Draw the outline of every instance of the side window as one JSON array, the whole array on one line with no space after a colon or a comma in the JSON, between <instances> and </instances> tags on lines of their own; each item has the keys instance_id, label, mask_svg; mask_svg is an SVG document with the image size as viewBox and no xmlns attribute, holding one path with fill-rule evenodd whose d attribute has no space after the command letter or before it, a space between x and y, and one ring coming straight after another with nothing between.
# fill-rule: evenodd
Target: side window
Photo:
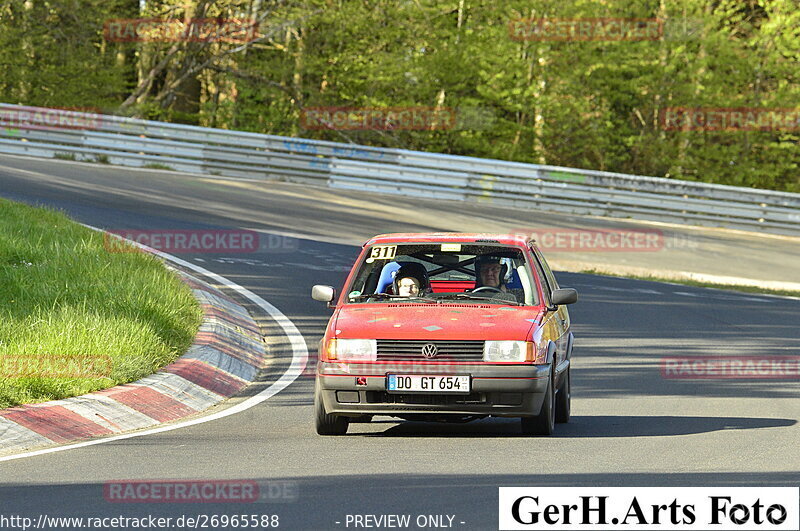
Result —
<instances>
[{"instance_id":1,"label":"side window","mask_svg":"<svg viewBox=\"0 0 800 531\"><path fill-rule=\"evenodd\" d=\"M559 286L551 270L544 257L536 247L531 247L537 259L542 265L549 285L551 290L559 289Z\"/></svg>"},{"instance_id":2,"label":"side window","mask_svg":"<svg viewBox=\"0 0 800 531\"><path fill-rule=\"evenodd\" d=\"M534 256L533 264L537 275L541 282L544 295L544 303L548 306L550 306L551 294L551 288L549 284L549 279L548 279L539 257L532 245L530 248Z\"/></svg>"},{"instance_id":3,"label":"side window","mask_svg":"<svg viewBox=\"0 0 800 531\"><path fill-rule=\"evenodd\" d=\"M529 274L527 269L523 263L520 263L516 268L516 272L520 280L522 287L524 298L524 305L535 305L538 298L534 283Z\"/></svg>"}]
</instances>

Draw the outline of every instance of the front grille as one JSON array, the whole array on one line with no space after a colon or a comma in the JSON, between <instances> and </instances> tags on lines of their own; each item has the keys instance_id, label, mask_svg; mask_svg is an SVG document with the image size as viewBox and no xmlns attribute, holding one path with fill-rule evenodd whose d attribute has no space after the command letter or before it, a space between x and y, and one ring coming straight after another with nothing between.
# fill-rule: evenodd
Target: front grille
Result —
<instances>
[{"instance_id":1,"label":"front grille","mask_svg":"<svg viewBox=\"0 0 800 531\"><path fill-rule=\"evenodd\" d=\"M395 394L378 391L370 391L366 392L366 403L377 404L395 404L418 405L438 405L442 406L451 405L480 404L487 404L487 396L483 393L471 393L467 395L443 395L421 394Z\"/></svg>"},{"instance_id":2,"label":"front grille","mask_svg":"<svg viewBox=\"0 0 800 531\"><path fill-rule=\"evenodd\" d=\"M484 342L479 340L455 340L451 341L437 340L432 341L420 340L393 340L377 339L377 361L398 361L403 360L436 362L449 361L483 361L483 354ZM431 358L425 357L422 352L424 346L430 344L435 345L437 349L437 355Z\"/></svg>"}]
</instances>

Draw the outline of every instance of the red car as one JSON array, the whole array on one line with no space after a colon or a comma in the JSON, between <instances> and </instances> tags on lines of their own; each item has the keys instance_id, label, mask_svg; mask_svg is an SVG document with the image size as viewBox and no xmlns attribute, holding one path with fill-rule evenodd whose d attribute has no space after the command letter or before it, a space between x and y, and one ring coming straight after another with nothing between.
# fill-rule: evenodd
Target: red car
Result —
<instances>
[{"instance_id":1,"label":"red car","mask_svg":"<svg viewBox=\"0 0 800 531\"><path fill-rule=\"evenodd\" d=\"M409 420L429 420L463 422L488 416L520 417L523 434L550 435L556 422L567 422L570 415L570 371L573 339L567 305L578 301L575 289L560 288L535 243L519 236L487 234L427 233L378 235L366 242L337 299L333 286L314 285L311 296L335 309L319 347L315 392L316 431L322 435L345 435L350 421L368 421L374 415L387 415Z\"/></svg>"}]
</instances>

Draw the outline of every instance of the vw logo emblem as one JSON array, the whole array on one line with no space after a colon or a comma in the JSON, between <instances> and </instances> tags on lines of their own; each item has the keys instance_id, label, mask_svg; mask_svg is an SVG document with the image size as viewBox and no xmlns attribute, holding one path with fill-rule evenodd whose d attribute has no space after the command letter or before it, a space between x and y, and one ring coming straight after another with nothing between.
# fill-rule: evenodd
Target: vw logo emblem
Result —
<instances>
[{"instance_id":1,"label":"vw logo emblem","mask_svg":"<svg viewBox=\"0 0 800 531\"><path fill-rule=\"evenodd\" d=\"M436 345L428 343L430 344L425 344L422 348L422 353L425 358L434 358L438 353L438 349Z\"/></svg>"}]
</instances>

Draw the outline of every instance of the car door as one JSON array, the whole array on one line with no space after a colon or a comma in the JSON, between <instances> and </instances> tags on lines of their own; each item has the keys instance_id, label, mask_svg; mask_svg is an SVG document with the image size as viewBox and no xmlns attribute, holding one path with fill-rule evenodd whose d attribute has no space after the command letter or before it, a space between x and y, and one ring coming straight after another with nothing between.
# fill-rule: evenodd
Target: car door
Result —
<instances>
[{"instance_id":1,"label":"car door","mask_svg":"<svg viewBox=\"0 0 800 531\"><path fill-rule=\"evenodd\" d=\"M557 348L556 359L556 367L565 360L567 355L569 326L570 328L569 314L566 305L560 305L555 312L548 312L545 322L549 323L553 332L553 337L551 338L555 343ZM544 257L535 245L531 244L530 249L534 256L537 273L541 276L546 305L550 308L551 304L550 294L555 290L560 288L551 270Z\"/></svg>"}]
</instances>

